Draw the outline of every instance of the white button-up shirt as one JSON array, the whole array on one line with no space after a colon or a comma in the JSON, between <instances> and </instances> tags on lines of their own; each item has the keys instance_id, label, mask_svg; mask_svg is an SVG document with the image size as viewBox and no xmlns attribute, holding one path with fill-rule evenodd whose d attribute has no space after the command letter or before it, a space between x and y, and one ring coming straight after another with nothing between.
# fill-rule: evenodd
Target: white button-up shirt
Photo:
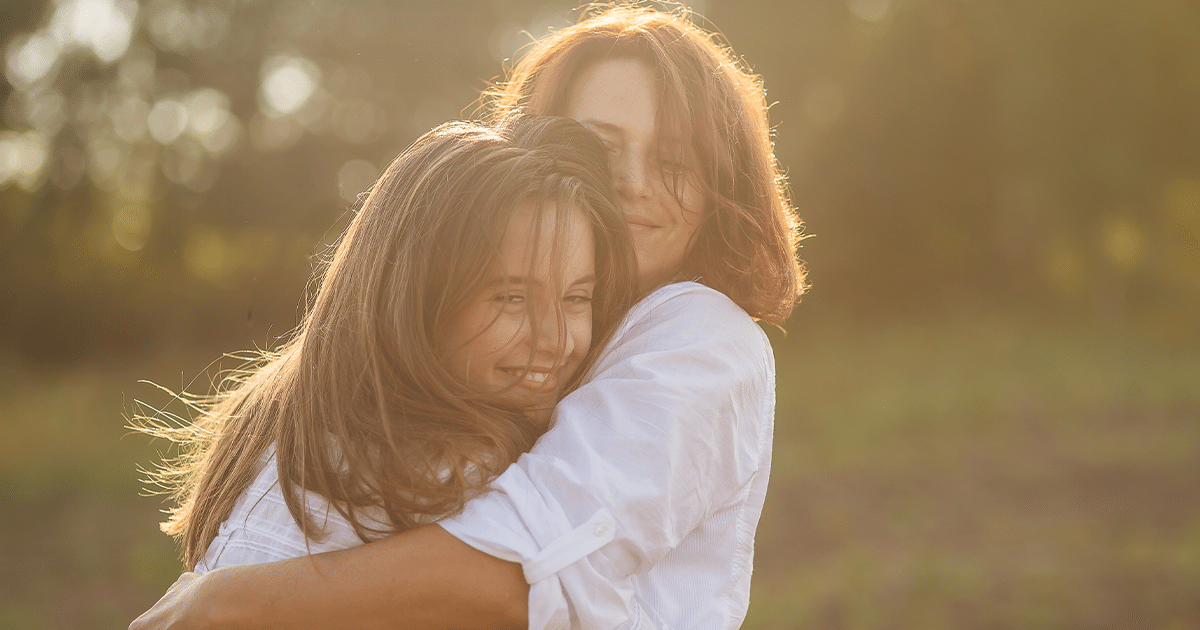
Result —
<instances>
[{"instance_id":1,"label":"white button-up shirt","mask_svg":"<svg viewBox=\"0 0 1200 630\"><path fill-rule=\"evenodd\" d=\"M553 428L491 485L493 491L469 501L461 515L440 522L447 531L483 552L521 564L530 587L529 628L738 628L748 608L754 534L761 512L769 475L774 411L774 360L767 337L752 319L723 294L695 283L677 283L660 289L634 306L584 385L557 405Z\"/></svg>"},{"instance_id":2,"label":"white button-up shirt","mask_svg":"<svg viewBox=\"0 0 1200 630\"><path fill-rule=\"evenodd\" d=\"M483 552L521 564L530 586L529 628L670 628L701 629L738 628L748 607L754 533L759 519L769 475L774 407L774 363L768 339L750 317L720 292L691 282L664 286L634 305L584 384L558 404L553 425L537 444L491 484L492 491L469 501L461 515L440 522L447 531ZM282 499L272 447L260 460L260 472L232 511L195 571L202 572L224 566L270 561L361 545L350 524L320 496L306 492L307 508L327 534L321 541L305 540Z\"/></svg>"},{"instance_id":3,"label":"white button-up shirt","mask_svg":"<svg viewBox=\"0 0 1200 630\"><path fill-rule=\"evenodd\" d=\"M198 573L204 573L221 567L262 563L353 547L362 544L352 525L320 495L309 491L303 493L305 507L316 525L326 534L318 539L307 539L289 511L279 483L275 446L271 445L259 458L257 476L240 496L229 516L221 525L217 535L193 570ZM356 513L361 523L378 528L387 528L386 516L378 509L361 509Z\"/></svg>"}]
</instances>

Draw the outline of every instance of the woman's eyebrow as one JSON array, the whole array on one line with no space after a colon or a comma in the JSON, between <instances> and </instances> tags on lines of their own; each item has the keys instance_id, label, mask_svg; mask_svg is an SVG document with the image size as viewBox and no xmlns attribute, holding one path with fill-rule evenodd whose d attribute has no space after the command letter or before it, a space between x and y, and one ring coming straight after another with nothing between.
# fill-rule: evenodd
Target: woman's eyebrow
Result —
<instances>
[{"instance_id":1,"label":"woman's eyebrow","mask_svg":"<svg viewBox=\"0 0 1200 630\"><path fill-rule=\"evenodd\" d=\"M578 122L598 133L602 135L618 136L622 136L624 132L622 128L618 125L611 123L590 118L579 119Z\"/></svg>"},{"instance_id":2,"label":"woman's eyebrow","mask_svg":"<svg viewBox=\"0 0 1200 630\"><path fill-rule=\"evenodd\" d=\"M522 276L502 276L495 279L491 284L495 286L526 285L540 286L544 283L536 278L529 278ZM589 274L575 279L570 286L592 283L596 282L596 278L595 274Z\"/></svg>"}]
</instances>

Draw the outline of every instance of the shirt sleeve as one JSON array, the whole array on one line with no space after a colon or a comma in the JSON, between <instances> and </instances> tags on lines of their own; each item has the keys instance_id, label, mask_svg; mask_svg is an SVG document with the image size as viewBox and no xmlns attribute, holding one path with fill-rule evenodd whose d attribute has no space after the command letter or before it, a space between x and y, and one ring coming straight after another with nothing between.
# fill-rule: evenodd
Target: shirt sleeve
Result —
<instances>
[{"instance_id":1,"label":"shirt sleeve","mask_svg":"<svg viewBox=\"0 0 1200 630\"><path fill-rule=\"evenodd\" d=\"M492 483L492 491L469 501L461 514L440 523L448 532L487 554L521 564L530 587L530 629L571 627L604 628L657 627L656 615L638 602L631 577L653 567L709 514L733 500L754 475L759 461L760 433L772 386L770 343L756 323L724 295L692 282L662 288L635 306L583 386L564 399L556 409L554 426L531 449Z\"/></svg>"}]
</instances>

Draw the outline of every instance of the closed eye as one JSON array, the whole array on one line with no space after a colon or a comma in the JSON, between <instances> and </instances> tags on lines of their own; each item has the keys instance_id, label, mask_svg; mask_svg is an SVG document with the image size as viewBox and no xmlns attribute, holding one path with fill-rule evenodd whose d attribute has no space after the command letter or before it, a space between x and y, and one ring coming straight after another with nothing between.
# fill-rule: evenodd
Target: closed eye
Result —
<instances>
[{"instance_id":1,"label":"closed eye","mask_svg":"<svg viewBox=\"0 0 1200 630\"><path fill-rule=\"evenodd\" d=\"M690 165L687 161L679 159L677 156L672 155L670 156L660 156L657 162L660 171L669 175L682 175L690 173L691 169Z\"/></svg>"},{"instance_id":2,"label":"closed eye","mask_svg":"<svg viewBox=\"0 0 1200 630\"><path fill-rule=\"evenodd\" d=\"M525 296L521 294L512 292L503 292L495 295L493 299L494 302L502 304L520 304L525 302Z\"/></svg>"}]
</instances>

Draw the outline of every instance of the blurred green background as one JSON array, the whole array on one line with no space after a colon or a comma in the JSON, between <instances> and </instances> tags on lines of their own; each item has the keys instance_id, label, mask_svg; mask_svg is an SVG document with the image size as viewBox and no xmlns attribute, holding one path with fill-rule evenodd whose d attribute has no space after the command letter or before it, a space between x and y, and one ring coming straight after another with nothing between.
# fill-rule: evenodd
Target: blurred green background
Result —
<instances>
[{"instance_id":1,"label":"blurred green background","mask_svg":"<svg viewBox=\"0 0 1200 630\"><path fill-rule=\"evenodd\" d=\"M749 628L1200 628L1200 23L1200 6L1188 0L709 0L694 3L766 82L780 158L812 237L803 244L814 288L775 341L779 397L773 482L759 533ZM121 628L156 599L180 570L172 542L157 530L162 501L140 496L140 474L165 447L124 428L136 400L165 405L167 396L138 379L199 393L209 384L203 370L224 352L271 345L297 323L314 254L339 233L353 198L415 136L442 120L472 116L479 92L531 37L568 23L575 3L514 0L415 2L301 0L7 0L0 3L5 79L0 86L0 545L0 628Z\"/></svg>"}]
</instances>

